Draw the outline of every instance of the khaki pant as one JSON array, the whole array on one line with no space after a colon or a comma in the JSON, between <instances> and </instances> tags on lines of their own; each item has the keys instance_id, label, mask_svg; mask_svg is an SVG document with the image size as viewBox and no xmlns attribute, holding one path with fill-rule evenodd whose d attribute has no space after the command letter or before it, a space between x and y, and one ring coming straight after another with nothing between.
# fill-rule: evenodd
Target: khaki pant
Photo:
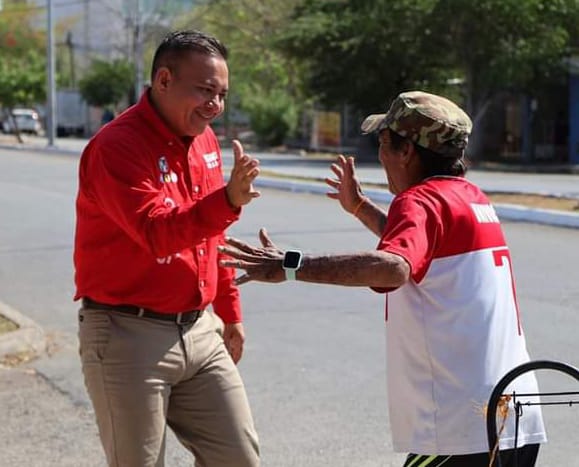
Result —
<instances>
[{"instance_id":1,"label":"khaki pant","mask_svg":"<svg viewBox=\"0 0 579 467\"><path fill-rule=\"evenodd\" d=\"M180 441L195 457L195 465L199 467L254 467L259 465L258 441L244 387L237 369L225 347L220 333L221 321L212 312L207 312L193 325L179 327L176 323L138 317L120 312L80 308L79 313L79 330L80 352L85 383L94 407L101 440L110 466L119 467L164 466L165 434L167 424L174 431Z\"/></svg>"}]
</instances>

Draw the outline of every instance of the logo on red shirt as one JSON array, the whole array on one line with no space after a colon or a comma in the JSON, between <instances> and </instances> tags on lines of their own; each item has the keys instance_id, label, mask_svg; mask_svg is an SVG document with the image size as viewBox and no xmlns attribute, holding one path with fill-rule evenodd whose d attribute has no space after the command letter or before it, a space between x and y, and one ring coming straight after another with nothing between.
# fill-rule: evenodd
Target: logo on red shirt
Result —
<instances>
[{"instance_id":1,"label":"logo on red shirt","mask_svg":"<svg viewBox=\"0 0 579 467\"><path fill-rule=\"evenodd\" d=\"M169 182L177 183L178 177L176 173L170 170L170 168L165 156L161 156L158 160L158 166L161 173L159 179L161 183L171 183Z\"/></svg>"},{"instance_id":2,"label":"logo on red shirt","mask_svg":"<svg viewBox=\"0 0 579 467\"><path fill-rule=\"evenodd\" d=\"M218 156L216 152L213 152L209 153L203 154L203 158L205 161L207 168L211 169L214 168L218 167L219 163Z\"/></svg>"}]
</instances>

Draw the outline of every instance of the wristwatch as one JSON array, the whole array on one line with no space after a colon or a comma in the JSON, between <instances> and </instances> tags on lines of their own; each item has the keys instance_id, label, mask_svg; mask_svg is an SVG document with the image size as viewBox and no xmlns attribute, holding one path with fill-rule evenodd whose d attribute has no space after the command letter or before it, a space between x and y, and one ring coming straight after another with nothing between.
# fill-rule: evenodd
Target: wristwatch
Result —
<instances>
[{"instance_id":1,"label":"wristwatch","mask_svg":"<svg viewBox=\"0 0 579 467\"><path fill-rule=\"evenodd\" d=\"M297 250L287 250L284 255L282 266L285 271L286 280L296 280L296 271L301 267L302 263L303 255L301 251Z\"/></svg>"}]
</instances>

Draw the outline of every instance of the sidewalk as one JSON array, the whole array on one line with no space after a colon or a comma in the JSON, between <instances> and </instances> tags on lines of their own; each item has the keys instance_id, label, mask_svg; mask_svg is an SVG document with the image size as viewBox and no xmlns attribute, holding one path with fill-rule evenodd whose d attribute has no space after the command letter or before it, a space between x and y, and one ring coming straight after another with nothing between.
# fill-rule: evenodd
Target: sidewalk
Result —
<instances>
[{"instance_id":1,"label":"sidewalk","mask_svg":"<svg viewBox=\"0 0 579 467\"><path fill-rule=\"evenodd\" d=\"M89 405L71 402L70 395L62 392L38 371L29 367L7 368L0 366L0 403L2 423L0 423L0 467L28 466L33 467L103 467L106 463L99 439L92 409ZM181 467L191 466L191 458L179 445L174 435L169 430L167 440L166 466Z\"/></svg>"},{"instance_id":2,"label":"sidewalk","mask_svg":"<svg viewBox=\"0 0 579 467\"><path fill-rule=\"evenodd\" d=\"M104 464L92 413L85 408L72 405L67 395L60 392L41 375L31 368L4 368L0 366L0 405L4 422L0 424L0 467L8 467L30 465L34 467L90 467Z\"/></svg>"}]
</instances>

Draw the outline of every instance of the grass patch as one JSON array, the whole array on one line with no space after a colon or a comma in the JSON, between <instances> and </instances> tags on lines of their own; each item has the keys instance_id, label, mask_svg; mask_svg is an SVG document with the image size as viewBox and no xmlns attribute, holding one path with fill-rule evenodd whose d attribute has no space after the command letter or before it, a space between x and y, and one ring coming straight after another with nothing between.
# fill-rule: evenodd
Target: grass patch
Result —
<instances>
[{"instance_id":1,"label":"grass patch","mask_svg":"<svg viewBox=\"0 0 579 467\"><path fill-rule=\"evenodd\" d=\"M493 203L501 204L502 203L512 204L535 208L579 213L579 200L575 199L529 194L499 193L489 194L489 197Z\"/></svg>"},{"instance_id":2,"label":"grass patch","mask_svg":"<svg viewBox=\"0 0 579 467\"><path fill-rule=\"evenodd\" d=\"M10 332L15 330L18 329L18 325L13 322L2 315L0 313L0 335L4 333Z\"/></svg>"}]
</instances>

